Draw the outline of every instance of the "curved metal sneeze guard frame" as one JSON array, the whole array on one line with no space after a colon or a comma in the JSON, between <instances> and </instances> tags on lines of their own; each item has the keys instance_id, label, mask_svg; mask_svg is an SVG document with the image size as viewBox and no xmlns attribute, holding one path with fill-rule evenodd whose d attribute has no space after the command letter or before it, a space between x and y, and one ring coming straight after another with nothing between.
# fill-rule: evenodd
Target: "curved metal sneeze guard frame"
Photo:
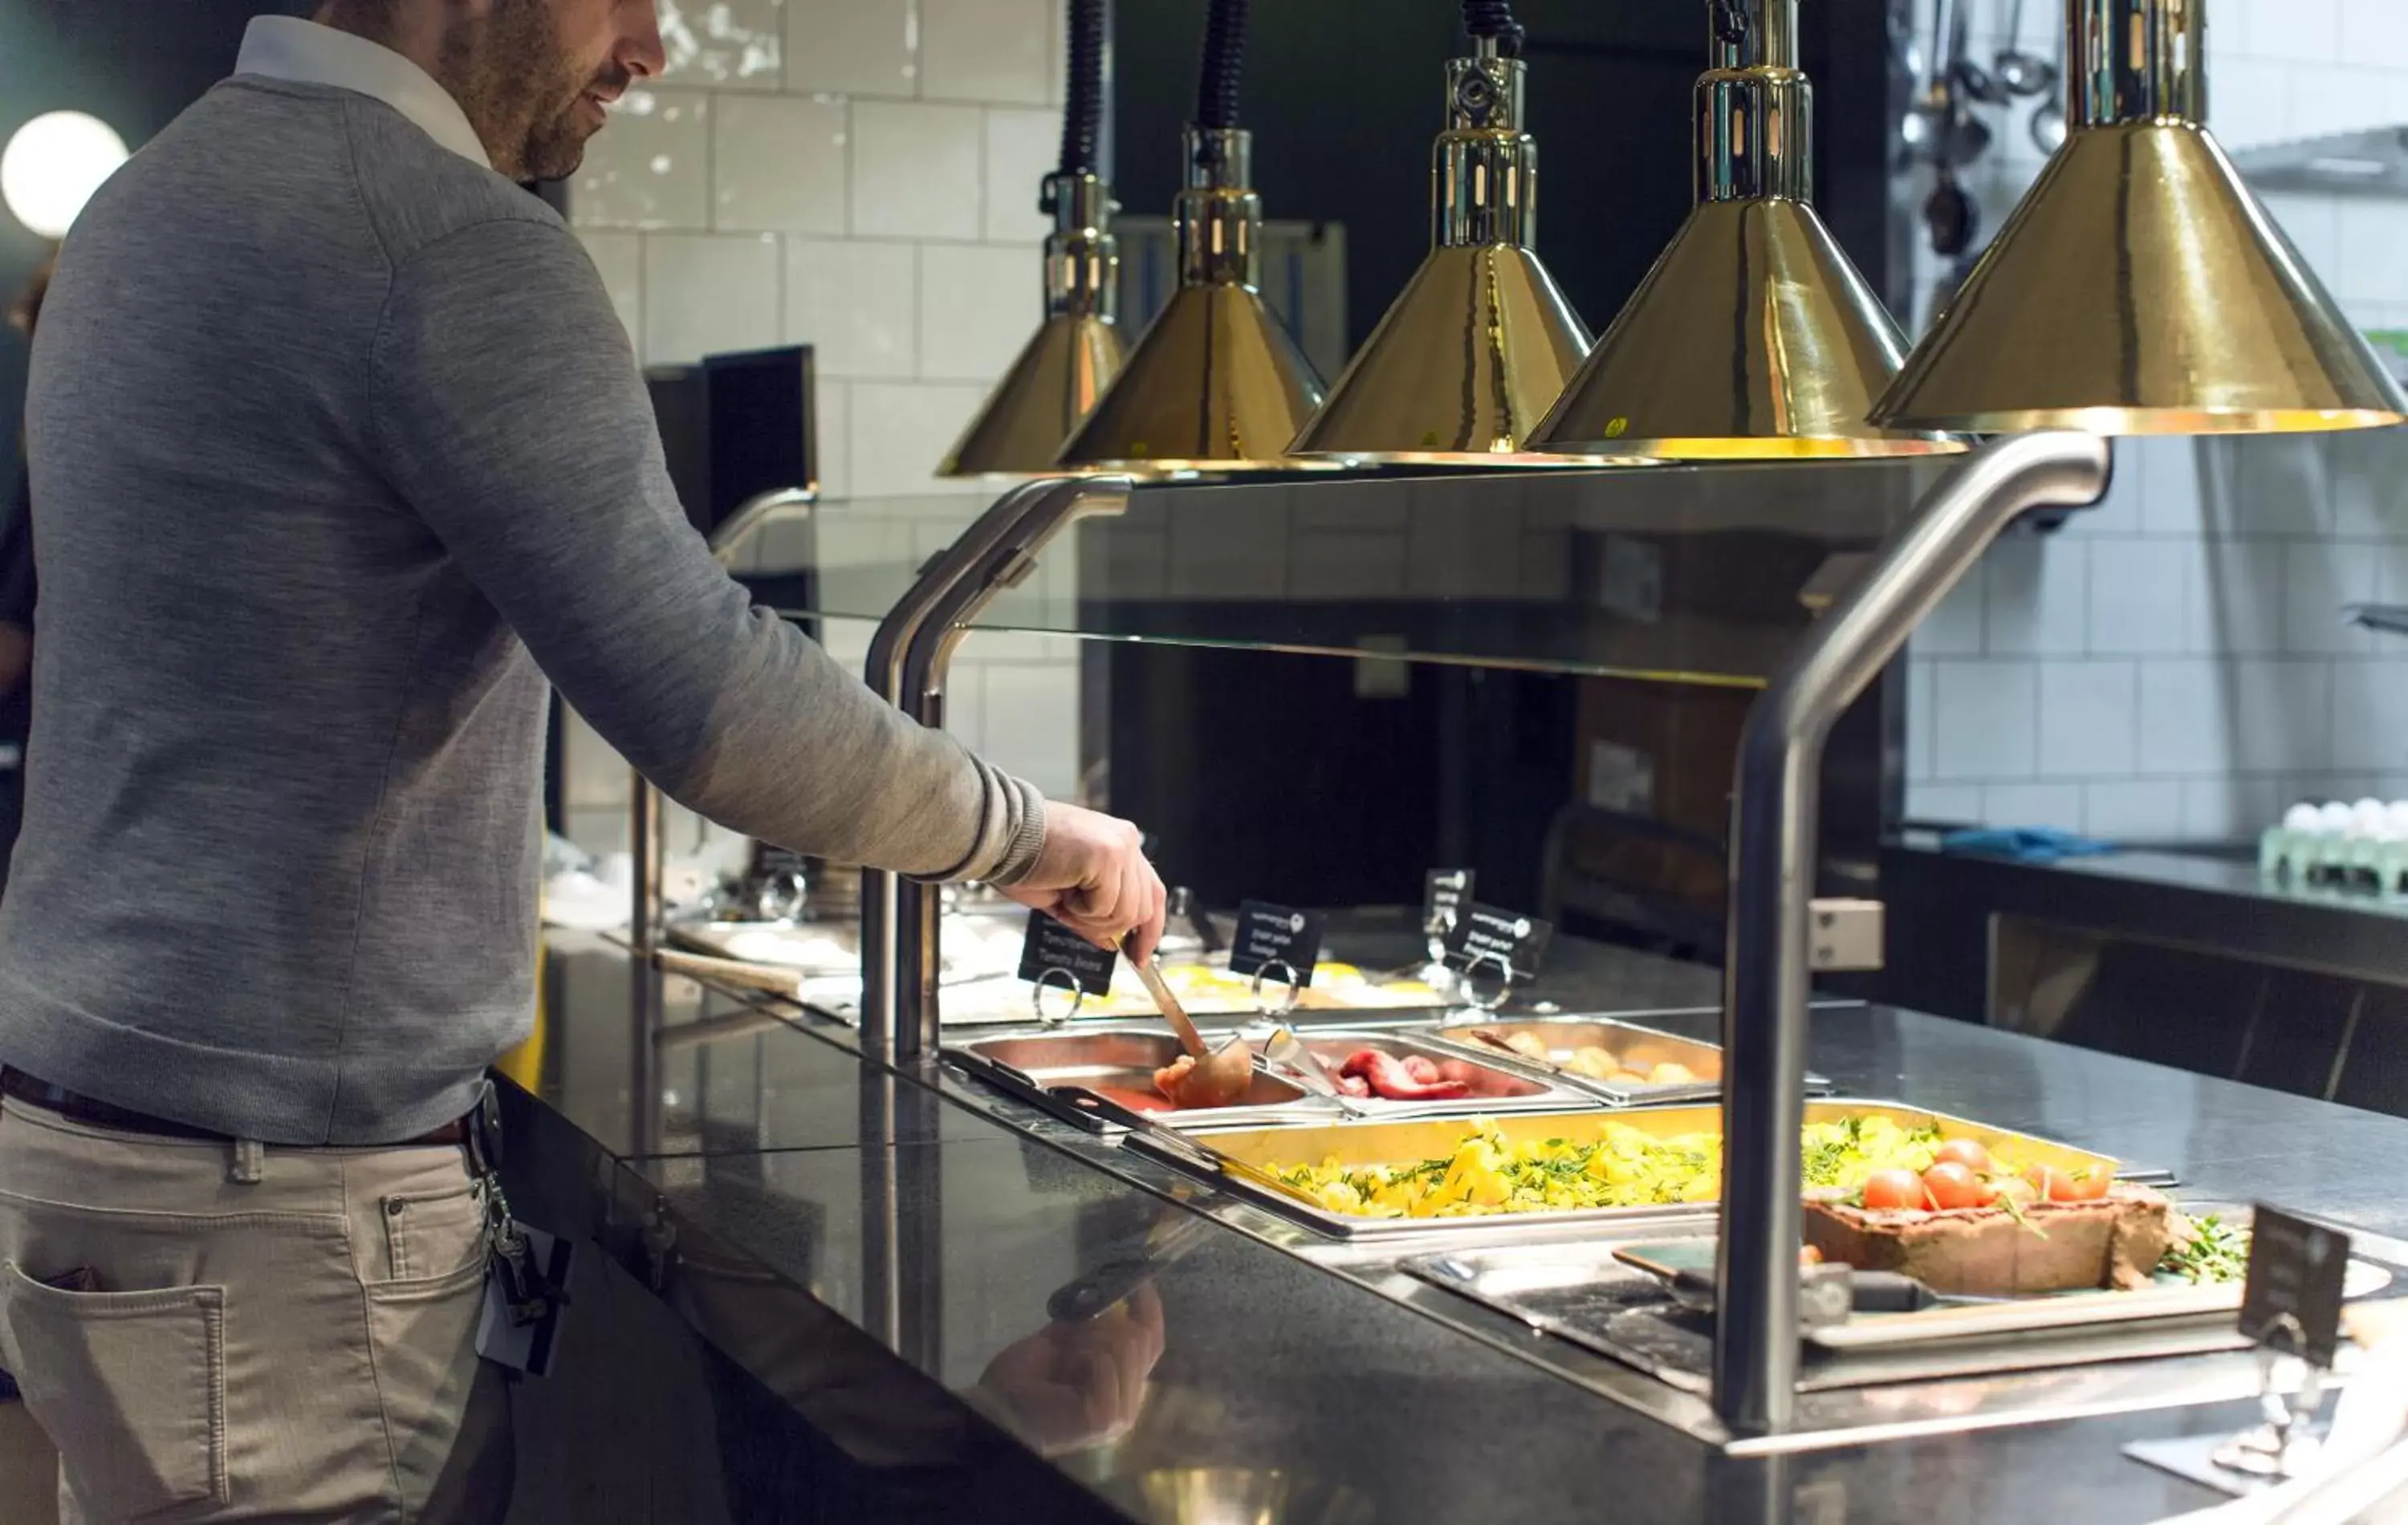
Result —
<instances>
[{"instance_id":1,"label":"curved metal sneeze guard frame","mask_svg":"<svg viewBox=\"0 0 2408 1525\"><path fill-rule=\"evenodd\" d=\"M1123 511L1132 483L1122 476L1041 480L1007 493L960 538L930 562L909 594L882 622L871 644L866 675L872 689L923 724L942 725L945 669L967 625L988 601L1026 576L1042 548L1061 528L1082 518ZM881 1061L910 1060L938 1047L938 888L882 870L865 870L862 899L864 990L861 1030L864 1052Z\"/></svg>"},{"instance_id":2,"label":"curved metal sneeze guard frame","mask_svg":"<svg viewBox=\"0 0 2408 1525\"><path fill-rule=\"evenodd\" d=\"M630 855L632 873L632 898L629 934L630 947L641 957L654 953L665 916L664 886L665 853L660 793L639 770L630 770ZM708 544L721 566L732 568L741 543L781 517L809 518L817 505L818 494L809 487L785 487L758 494L740 504L707 536Z\"/></svg>"},{"instance_id":3,"label":"curved metal sneeze guard frame","mask_svg":"<svg viewBox=\"0 0 2408 1525\"><path fill-rule=\"evenodd\" d=\"M2051 433L1999 439L1953 469L1782 665L1752 709L1742 738L1733 803L1724 1014L1725 1180L1719 1223L1713 1404L1733 1436L1776 1433L1791 1425L1799 1364L1797 1261L1803 1222L1799 1186L1810 971L1809 908L1814 893L1822 754L1833 724L2010 523L2033 509L2094 505L2107 490L2112 457L2105 440L2086 434Z\"/></svg>"}]
</instances>

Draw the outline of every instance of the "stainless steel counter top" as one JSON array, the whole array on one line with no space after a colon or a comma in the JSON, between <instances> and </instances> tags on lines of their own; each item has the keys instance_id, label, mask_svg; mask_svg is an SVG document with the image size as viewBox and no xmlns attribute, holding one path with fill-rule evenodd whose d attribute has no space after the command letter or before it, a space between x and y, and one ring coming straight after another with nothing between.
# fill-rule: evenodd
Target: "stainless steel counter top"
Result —
<instances>
[{"instance_id":1,"label":"stainless steel counter top","mask_svg":"<svg viewBox=\"0 0 2408 1525\"><path fill-rule=\"evenodd\" d=\"M2204 1491L2121 1459L2122 1440L2238 1428L2243 1406L2141 1413L1771 1459L1731 1459L1612 1403L1513 1347L1513 1331L1469 1331L1188 1210L1197 1189L1168 1173L1094 1162L1099 1147L1005 1101L968 1106L953 1080L899 1077L864 1066L841 1028L777 1016L634 966L615 947L561 939L549 956L541 1049L512 1117L552 1157L570 1139L607 1183L606 1239L710 1341L853 1456L922 1468L943 1463L964 1431L926 1407L949 1403L1053 1459L1052 1475L1080 1497L1143 1521L1257 1517L1196 1512L1198 1497L1233 1510L1246 1473L1278 1472L1283 1521L1821 1519L1931 1521L2150 1518L2209 1502ZM1847 1091L1890 1095L2173 1168L2200 1192L2282 1200L2384 1234L2408 1234L2408 1201L2369 1162L2401 1158L2408 1123L1899 1011L1838 1007L1815 1014L1813 1063ZM1089 1335L1059 1331L1047 1312L1066 1288L1095 1278L1115 1288L1143 1278L1159 1311L1160 1359L1142 1386L1062 1358ZM1672 992L1712 992L1713 973L1612 953L1595 975L1653 1011ZM915 1400L860 1401L882 1374L910 1377ZM1704 1034L1715 1017L1695 1008L1651 1022ZM561 1213L591 1206L566 1189L548 1198ZM883 1243L889 1203L901 1242ZM1066 1384L1027 1374L1085 1372Z\"/></svg>"}]
</instances>

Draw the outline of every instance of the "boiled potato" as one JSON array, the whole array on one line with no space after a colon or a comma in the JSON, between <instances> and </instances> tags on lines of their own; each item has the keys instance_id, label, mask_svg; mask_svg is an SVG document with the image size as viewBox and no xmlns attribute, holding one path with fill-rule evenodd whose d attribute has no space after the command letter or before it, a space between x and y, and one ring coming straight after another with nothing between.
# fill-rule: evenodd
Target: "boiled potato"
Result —
<instances>
[{"instance_id":1,"label":"boiled potato","mask_svg":"<svg viewBox=\"0 0 2408 1525\"><path fill-rule=\"evenodd\" d=\"M1674 1061L1664 1061L1656 1064L1649 1071L1647 1078L1650 1084L1661 1085L1695 1084L1697 1077L1688 1067Z\"/></svg>"},{"instance_id":2,"label":"boiled potato","mask_svg":"<svg viewBox=\"0 0 2408 1525\"><path fill-rule=\"evenodd\" d=\"M1609 1079L1620 1069L1619 1063L1611 1053L1601 1047L1588 1046L1575 1051L1565 1066L1573 1072L1591 1078Z\"/></svg>"},{"instance_id":3,"label":"boiled potato","mask_svg":"<svg viewBox=\"0 0 2408 1525\"><path fill-rule=\"evenodd\" d=\"M1526 1031L1515 1031L1505 1036L1506 1046L1524 1056L1543 1061L1550 1058L1550 1051L1544 1040L1535 1034Z\"/></svg>"}]
</instances>

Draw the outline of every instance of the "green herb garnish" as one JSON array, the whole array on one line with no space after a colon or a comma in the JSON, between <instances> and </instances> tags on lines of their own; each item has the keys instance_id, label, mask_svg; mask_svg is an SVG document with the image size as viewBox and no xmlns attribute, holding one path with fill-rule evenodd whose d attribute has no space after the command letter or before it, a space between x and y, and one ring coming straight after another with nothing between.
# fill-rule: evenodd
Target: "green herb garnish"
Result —
<instances>
[{"instance_id":1,"label":"green herb garnish","mask_svg":"<svg viewBox=\"0 0 2408 1525\"><path fill-rule=\"evenodd\" d=\"M2249 1230L2224 1223L2216 1214L2186 1220L2187 1235L2168 1250L2157 1267L2162 1272L2180 1275L2193 1284L2224 1284L2242 1280L2245 1276L2250 1241Z\"/></svg>"}]
</instances>

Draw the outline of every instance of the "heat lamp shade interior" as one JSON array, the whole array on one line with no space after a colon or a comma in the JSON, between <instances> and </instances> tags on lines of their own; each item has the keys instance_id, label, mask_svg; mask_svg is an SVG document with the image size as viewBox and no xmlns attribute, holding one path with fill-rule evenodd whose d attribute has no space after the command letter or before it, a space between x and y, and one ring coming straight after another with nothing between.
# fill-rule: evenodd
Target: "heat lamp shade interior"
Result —
<instances>
[{"instance_id":1,"label":"heat lamp shade interior","mask_svg":"<svg viewBox=\"0 0 2408 1525\"><path fill-rule=\"evenodd\" d=\"M2239 177L2211 134L2193 122L2153 121L2079 128L2068 138L1875 409L1875 418L1897 426L2001 432L2071 427L2110 435L2326 430L2399 424L2408 410L2399 388Z\"/></svg>"},{"instance_id":2,"label":"heat lamp shade interior","mask_svg":"<svg viewBox=\"0 0 2408 1525\"><path fill-rule=\"evenodd\" d=\"M1322 400L1323 387L1315 371L1255 292L1239 283L1209 283L1180 287L1146 331L1115 381L1060 452L1055 463L1066 469L1106 467L1150 471L1303 466L1286 455L1287 447Z\"/></svg>"},{"instance_id":3,"label":"heat lamp shade interior","mask_svg":"<svg viewBox=\"0 0 2408 1525\"><path fill-rule=\"evenodd\" d=\"M1295 454L1410 463L1485 464L1532 460L1519 453L1520 444L1568 383L1591 349L1592 338L1536 254L1516 245L1490 244L1436 247L1332 389L1327 401L1291 447ZM1545 464L1580 464L1544 456Z\"/></svg>"},{"instance_id":4,"label":"heat lamp shade interior","mask_svg":"<svg viewBox=\"0 0 2408 1525\"><path fill-rule=\"evenodd\" d=\"M1117 376L1125 361L1125 347L1117 326L1095 314L1065 313L1051 315L1025 346L939 468L942 476L1025 475L1051 472L1063 443Z\"/></svg>"},{"instance_id":5,"label":"heat lamp shade interior","mask_svg":"<svg viewBox=\"0 0 2408 1525\"><path fill-rule=\"evenodd\" d=\"M1867 421L1870 406L1895 376L1906 348L1896 325L1808 203L1784 196L1700 202L1526 445L1530 451L1582 456L1631 454L1683 459L1875 456L1943 453L1964 448L1947 436L1879 428Z\"/></svg>"}]
</instances>

